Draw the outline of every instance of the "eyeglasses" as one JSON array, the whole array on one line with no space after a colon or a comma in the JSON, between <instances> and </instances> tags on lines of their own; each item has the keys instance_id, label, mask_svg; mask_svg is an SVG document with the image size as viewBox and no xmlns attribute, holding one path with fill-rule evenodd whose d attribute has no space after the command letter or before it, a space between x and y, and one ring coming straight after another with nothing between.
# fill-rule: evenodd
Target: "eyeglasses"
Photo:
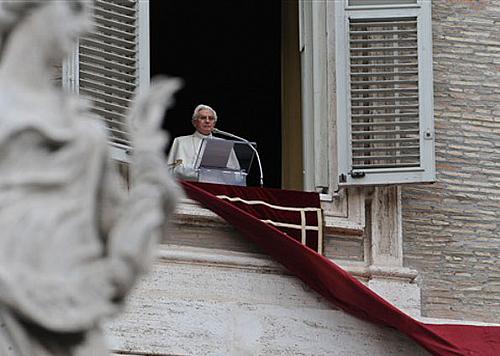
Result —
<instances>
[{"instance_id":1,"label":"eyeglasses","mask_svg":"<svg viewBox=\"0 0 500 356\"><path fill-rule=\"evenodd\" d=\"M197 119L201 121L206 120L210 121L214 121L215 119L215 117L213 116L198 116Z\"/></svg>"}]
</instances>

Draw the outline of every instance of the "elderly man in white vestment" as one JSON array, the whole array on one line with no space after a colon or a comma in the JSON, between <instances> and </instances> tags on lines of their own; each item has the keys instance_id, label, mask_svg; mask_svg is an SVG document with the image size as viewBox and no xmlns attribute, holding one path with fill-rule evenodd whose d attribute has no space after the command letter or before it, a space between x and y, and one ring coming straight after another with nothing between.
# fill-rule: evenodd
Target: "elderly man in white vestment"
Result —
<instances>
[{"instance_id":1,"label":"elderly man in white vestment","mask_svg":"<svg viewBox=\"0 0 500 356\"><path fill-rule=\"evenodd\" d=\"M193 180L197 180L197 170L200 158L198 153L204 139L213 139L212 132L214 130L217 120L217 115L214 109L207 105L200 104L195 109L192 118L192 123L196 130L193 134L175 138L170 151L167 162L174 175L180 179ZM228 168L238 170L240 169L237 157L233 151L229 157Z\"/></svg>"}]
</instances>

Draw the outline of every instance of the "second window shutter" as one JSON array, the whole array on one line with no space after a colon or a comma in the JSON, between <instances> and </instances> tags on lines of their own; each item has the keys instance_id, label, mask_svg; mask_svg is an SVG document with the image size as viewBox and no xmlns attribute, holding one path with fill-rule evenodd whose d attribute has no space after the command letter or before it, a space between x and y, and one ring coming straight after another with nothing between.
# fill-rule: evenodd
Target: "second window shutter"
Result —
<instances>
[{"instance_id":1,"label":"second window shutter","mask_svg":"<svg viewBox=\"0 0 500 356\"><path fill-rule=\"evenodd\" d=\"M339 133L339 152L344 156L338 158L341 163L339 181L340 185L387 184L434 181L432 96L431 40L423 33L430 30L430 19L424 22L426 4L419 5L396 8L373 9L351 8L340 5L336 8L345 16L339 17L337 40L343 41L343 46L337 46L338 56L343 57L337 69L339 80L344 80L345 93L339 102L338 121L343 121Z\"/></svg>"}]
</instances>

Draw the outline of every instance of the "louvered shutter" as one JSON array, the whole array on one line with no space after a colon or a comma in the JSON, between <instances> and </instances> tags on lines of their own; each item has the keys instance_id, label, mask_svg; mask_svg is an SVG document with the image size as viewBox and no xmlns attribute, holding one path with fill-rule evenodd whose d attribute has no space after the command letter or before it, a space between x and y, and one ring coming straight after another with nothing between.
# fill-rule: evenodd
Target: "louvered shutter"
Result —
<instances>
[{"instance_id":1,"label":"louvered shutter","mask_svg":"<svg viewBox=\"0 0 500 356\"><path fill-rule=\"evenodd\" d=\"M374 0L367 6L364 0L349 0L336 6L337 15L336 32L338 105L337 112L338 136L339 184L355 185L374 184L390 184L433 181L435 177L432 96L432 69L430 1L403 1L391 0L391 6L377 6L377 3L386 4L388 0Z\"/></svg>"},{"instance_id":2,"label":"louvered shutter","mask_svg":"<svg viewBox=\"0 0 500 356\"><path fill-rule=\"evenodd\" d=\"M113 150L113 157L126 162L131 145L125 118L126 112L137 86L148 83L149 77L149 62L146 51L148 38L147 33L148 2L132 0L93 0L93 14L95 25L93 32L80 39L77 56L77 89L80 94L90 99L93 104L93 111L99 115L105 122L109 131L109 137Z\"/></svg>"}]
</instances>

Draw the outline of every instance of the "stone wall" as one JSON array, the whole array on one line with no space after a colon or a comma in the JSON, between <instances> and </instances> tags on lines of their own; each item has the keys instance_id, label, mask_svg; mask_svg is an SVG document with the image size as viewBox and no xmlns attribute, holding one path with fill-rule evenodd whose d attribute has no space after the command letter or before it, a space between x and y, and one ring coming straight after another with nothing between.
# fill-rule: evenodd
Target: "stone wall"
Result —
<instances>
[{"instance_id":1,"label":"stone wall","mask_svg":"<svg viewBox=\"0 0 500 356\"><path fill-rule=\"evenodd\" d=\"M403 217L405 266L417 269L421 275L422 297L422 312L425 316L498 322L500 318L500 0L433 0L434 96L436 139L437 183L432 185L410 186L403 187Z\"/></svg>"},{"instance_id":2,"label":"stone wall","mask_svg":"<svg viewBox=\"0 0 500 356\"><path fill-rule=\"evenodd\" d=\"M360 355L386 356L391 355L424 356L429 354L416 343L394 329L382 327L357 319L334 307L268 257L262 255L207 248L167 245L161 245L158 249L159 257L151 274L143 279L129 298L126 309L119 317L106 325L108 344L116 355L179 355L246 355L315 356ZM220 231L213 229L213 238Z\"/></svg>"}]
</instances>

